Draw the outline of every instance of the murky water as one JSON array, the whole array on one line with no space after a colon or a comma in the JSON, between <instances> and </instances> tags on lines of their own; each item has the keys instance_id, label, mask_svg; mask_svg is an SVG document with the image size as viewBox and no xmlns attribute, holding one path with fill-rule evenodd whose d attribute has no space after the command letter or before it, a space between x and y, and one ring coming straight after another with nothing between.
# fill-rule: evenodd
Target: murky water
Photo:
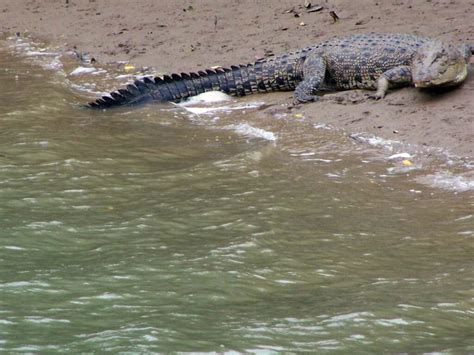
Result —
<instances>
[{"instance_id":1,"label":"murky water","mask_svg":"<svg viewBox=\"0 0 474 355\"><path fill-rule=\"evenodd\" d=\"M105 112L88 111L77 104L84 101L52 73L0 51L0 294L0 350L7 351L119 352L222 351L327 351L364 353L449 351L463 353L474 352L474 217L472 193L445 190L418 184L412 176L432 173L425 171L391 172L393 162L380 158L373 150L333 132L291 118L260 119L257 108L197 117L179 107L159 105ZM250 105L263 97L253 97L235 103Z\"/></svg>"}]
</instances>

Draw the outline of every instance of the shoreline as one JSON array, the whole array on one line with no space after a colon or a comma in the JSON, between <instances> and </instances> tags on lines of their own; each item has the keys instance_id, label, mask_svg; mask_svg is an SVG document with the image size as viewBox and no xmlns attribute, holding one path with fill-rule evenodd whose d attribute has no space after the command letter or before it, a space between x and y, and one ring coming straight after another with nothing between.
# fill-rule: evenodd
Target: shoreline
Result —
<instances>
[{"instance_id":1,"label":"shoreline","mask_svg":"<svg viewBox=\"0 0 474 355\"><path fill-rule=\"evenodd\" d=\"M60 48L64 52L76 49L81 52L88 52L100 65L120 61L127 61L139 67L150 67L159 73L187 72L219 65L224 66L249 62L268 54L278 54L338 35L375 31L386 32L400 32L427 35L456 43L462 41L474 43L474 25L470 24L469 15L474 9L474 1L468 3L435 1L420 3L410 1L385 4L367 0L358 5L346 0L321 2L322 10L308 13L301 3L285 0L277 2L243 0L216 5L212 0L195 1L183 0L170 3L165 1L139 0L132 4L123 0L114 1L113 8L106 0L73 0L57 2L18 1L13 4L4 0L0 0L0 31L7 33L28 33L33 39L37 38ZM474 68L472 59L469 76L461 87L442 93L423 92L411 87L390 91L385 99L377 102L364 99L365 92L357 90L326 95L320 102L298 106L290 111L284 106L291 104L292 92L260 96L273 107L263 110L263 115L273 115L276 109L302 115L316 124L329 124L350 133L364 133L409 144L442 148L471 161L474 157ZM328 11L335 11L340 19L335 23Z\"/></svg>"}]
</instances>

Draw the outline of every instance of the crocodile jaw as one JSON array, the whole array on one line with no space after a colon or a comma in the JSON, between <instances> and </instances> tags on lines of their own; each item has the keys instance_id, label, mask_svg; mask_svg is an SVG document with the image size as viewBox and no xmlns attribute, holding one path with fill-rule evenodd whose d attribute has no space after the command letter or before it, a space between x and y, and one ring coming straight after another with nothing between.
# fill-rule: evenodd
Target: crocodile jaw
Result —
<instances>
[{"instance_id":1,"label":"crocodile jaw","mask_svg":"<svg viewBox=\"0 0 474 355\"><path fill-rule=\"evenodd\" d=\"M438 76L438 78L427 78L414 80L414 86L418 88L442 87L446 87L459 85L466 79L468 72L466 63L461 68L455 67L447 68L449 70L455 73L453 74L448 73L448 75Z\"/></svg>"},{"instance_id":2,"label":"crocodile jaw","mask_svg":"<svg viewBox=\"0 0 474 355\"><path fill-rule=\"evenodd\" d=\"M467 66L467 61L465 57L457 47L437 41L432 41L422 46L418 51L413 60L412 67L412 79L415 86L419 88L446 87L459 85L466 79L468 71Z\"/></svg>"}]
</instances>

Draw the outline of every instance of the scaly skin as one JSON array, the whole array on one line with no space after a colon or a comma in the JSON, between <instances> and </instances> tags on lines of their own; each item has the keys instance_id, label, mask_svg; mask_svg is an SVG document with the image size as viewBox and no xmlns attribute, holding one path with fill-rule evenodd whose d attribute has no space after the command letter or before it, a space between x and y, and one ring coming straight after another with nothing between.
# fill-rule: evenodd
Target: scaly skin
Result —
<instances>
[{"instance_id":1,"label":"scaly skin","mask_svg":"<svg viewBox=\"0 0 474 355\"><path fill-rule=\"evenodd\" d=\"M90 107L101 108L135 104L148 101L156 101L160 102L177 101L208 91L219 90L231 95L242 96L259 92L295 90L295 98L297 102L303 103L317 100L319 91L330 90L367 89L376 91L372 98L379 99L383 98L389 88L401 86L415 86L424 88L459 85L467 76L469 59L474 50L474 46L446 44L434 39L403 34L387 34L372 33L332 39L297 51L261 60L250 64L221 69L201 71L193 73L143 79L90 103Z\"/></svg>"}]
</instances>

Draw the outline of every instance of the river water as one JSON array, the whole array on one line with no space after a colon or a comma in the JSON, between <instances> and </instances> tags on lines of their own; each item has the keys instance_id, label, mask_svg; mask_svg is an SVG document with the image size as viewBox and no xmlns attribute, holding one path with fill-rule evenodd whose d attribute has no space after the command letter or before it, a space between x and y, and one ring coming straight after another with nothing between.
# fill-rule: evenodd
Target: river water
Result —
<instances>
[{"instance_id":1,"label":"river water","mask_svg":"<svg viewBox=\"0 0 474 355\"><path fill-rule=\"evenodd\" d=\"M353 141L337 132L288 118L260 119L256 107L262 96L230 102L226 109L210 115L193 115L187 109L169 104L96 112L79 106L87 100L68 85L66 77L0 50L0 295L0 351L33 352L102 352L245 351L249 352L310 351L345 353L418 352L474 352L474 219L472 191L446 189L421 184L412 175L428 176L434 171L393 169L396 163L379 157L378 150Z\"/></svg>"}]
</instances>

